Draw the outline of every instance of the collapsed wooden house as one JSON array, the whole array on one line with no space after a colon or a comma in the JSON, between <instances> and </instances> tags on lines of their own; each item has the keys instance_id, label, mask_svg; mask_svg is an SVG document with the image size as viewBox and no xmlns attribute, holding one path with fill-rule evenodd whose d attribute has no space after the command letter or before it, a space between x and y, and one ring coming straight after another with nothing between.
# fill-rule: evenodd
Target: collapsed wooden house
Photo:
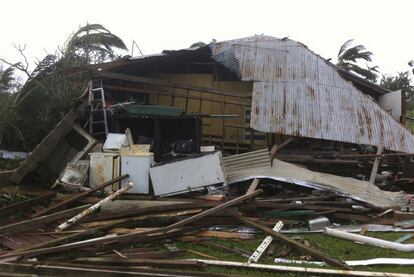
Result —
<instances>
[{"instance_id":1,"label":"collapsed wooden house","mask_svg":"<svg viewBox=\"0 0 414 277\"><path fill-rule=\"evenodd\" d=\"M354 177L358 174L369 175L373 163L369 160L359 161L344 159L340 155L376 153L367 146L383 147L390 151L414 153L414 136L403 125L405 117L405 92L397 92L401 100L395 107L383 109L378 105L392 93L349 72L339 69L298 42L266 36L254 36L245 38L221 42L214 42L208 45L138 57L125 57L113 62L91 66L89 70L91 78L88 104L90 113L79 121L85 126L89 126L89 133L96 138L105 138L108 133L123 133L129 128L135 143L150 143L157 162L167 160L177 145L183 152L198 153L202 145L213 145L225 154L236 154L272 146L296 139L278 153L278 158L285 161L306 164L310 169ZM399 170L402 162L411 163L411 159L397 159L393 158L382 164L383 169Z\"/></svg>"},{"instance_id":2,"label":"collapsed wooden house","mask_svg":"<svg viewBox=\"0 0 414 277\"><path fill-rule=\"evenodd\" d=\"M202 118L202 133L204 142L210 142L225 150L239 152L273 145L277 139L274 134L294 136L376 146L383 144L385 148L393 151L414 152L414 138L411 133L378 106L376 102L389 91L362 79L351 73L339 69L311 51L304 45L291 40L283 40L266 36L255 36L231 41L213 43L206 46L174 51L165 51L161 54L124 59L97 66L93 73L94 77L102 82L109 105L134 101L138 104L179 107L187 114L196 115ZM216 117L209 115L221 115Z\"/></svg>"}]
</instances>

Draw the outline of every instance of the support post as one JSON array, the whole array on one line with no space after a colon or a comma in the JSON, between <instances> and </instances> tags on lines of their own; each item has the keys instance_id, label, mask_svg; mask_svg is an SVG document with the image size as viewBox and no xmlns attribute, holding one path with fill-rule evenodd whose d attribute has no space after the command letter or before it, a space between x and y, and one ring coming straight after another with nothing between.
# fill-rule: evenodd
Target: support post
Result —
<instances>
[{"instance_id":1,"label":"support post","mask_svg":"<svg viewBox=\"0 0 414 277\"><path fill-rule=\"evenodd\" d=\"M379 165L381 160L381 156L380 156L383 150L383 145L379 145L377 148L377 154L375 158L375 159L371 173L369 181L369 183L374 184L376 175L378 171Z\"/></svg>"}]
</instances>

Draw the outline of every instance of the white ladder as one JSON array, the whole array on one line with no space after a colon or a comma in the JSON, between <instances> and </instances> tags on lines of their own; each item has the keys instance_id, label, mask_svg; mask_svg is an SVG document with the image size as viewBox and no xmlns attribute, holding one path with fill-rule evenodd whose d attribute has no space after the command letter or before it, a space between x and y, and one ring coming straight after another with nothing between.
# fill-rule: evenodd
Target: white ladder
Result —
<instances>
[{"instance_id":1,"label":"white ladder","mask_svg":"<svg viewBox=\"0 0 414 277\"><path fill-rule=\"evenodd\" d=\"M108 129L107 114L107 109L105 101L105 94L103 86L102 80L99 80L99 87L94 87L95 82L92 80L89 85L89 96L88 103L90 107L89 124L89 133L99 136L99 135L103 135L107 136L109 131ZM102 111L102 116L98 119L96 119L97 113L99 114L100 111Z\"/></svg>"}]
</instances>

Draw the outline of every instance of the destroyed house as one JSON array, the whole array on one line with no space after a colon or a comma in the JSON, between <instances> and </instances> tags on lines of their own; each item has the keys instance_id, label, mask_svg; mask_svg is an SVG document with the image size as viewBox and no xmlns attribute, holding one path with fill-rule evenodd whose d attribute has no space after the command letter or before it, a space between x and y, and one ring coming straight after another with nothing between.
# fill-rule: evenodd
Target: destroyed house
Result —
<instances>
[{"instance_id":1,"label":"destroyed house","mask_svg":"<svg viewBox=\"0 0 414 277\"><path fill-rule=\"evenodd\" d=\"M287 39L283 40L266 36L255 36L246 38L214 43L205 46L173 51L165 51L161 54L127 58L98 66L93 74L98 82L95 87L102 83L109 105L119 104L119 116L145 114L142 105L151 106L147 112L166 116L171 115L183 115L196 121L201 120L200 124L186 123L182 121L172 128L180 128L178 133L185 133L190 125L194 126L192 133L182 136L197 140L201 135L203 140L196 145L211 144L229 153L237 153L259 149L281 141L284 135L307 138L314 144L323 141L333 141L357 145L384 145L385 149L404 152L414 152L414 139L410 132L398 122L403 116L400 110L400 118L393 118L376 104L379 100L390 92L349 72L343 71L311 51L303 44ZM125 124L115 120L110 128L122 132Z\"/></svg>"},{"instance_id":2,"label":"destroyed house","mask_svg":"<svg viewBox=\"0 0 414 277\"><path fill-rule=\"evenodd\" d=\"M219 265L227 273L257 276L256 270L279 272L332 276L411 276L413 261L409 256L414 250L414 244L406 243L413 237L414 227L413 177L404 173L412 173L413 136L398 120L404 119L404 93L389 92L350 73L341 70L294 41L261 36L247 38L137 58L126 58L88 68L91 78L74 106L15 171L0 172L0 183L9 178L18 186L4 187L3 195L12 201L0 208L3 223L0 227L1 270L6 276L231 276L216 270ZM404 269L411 274L380 272L371 265L395 265L399 272ZM366 260L341 261L355 253ZM371 238L371 232L394 232L393 236L378 234ZM372 271L350 270L361 265ZM328 240L327 235L351 241ZM374 247L389 248L375 251Z\"/></svg>"},{"instance_id":3,"label":"destroyed house","mask_svg":"<svg viewBox=\"0 0 414 277\"><path fill-rule=\"evenodd\" d=\"M242 153L267 148L296 138L278 153L278 158L285 161L304 164L314 170L354 177L358 174L370 174L371 164L341 159L340 154L365 153L368 146L383 146L385 150L414 153L414 136L400 122L405 116L403 100L396 104L397 115L391 115L391 110L381 108L378 104L392 93L349 72L342 70L313 52L299 42L262 35L220 42L213 42L208 45L173 51L164 51L160 54L137 57L125 57L112 62L91 66L89 70L91 75L89 95L80 110L91 110L88 116L84 116L81 125L87 126L90 135L103 142L108 133L123 133L130 128L133 142L139 144L150 144L156 163L192 153L199 153L202 146L214 146L225 155ZM81 154L67 145L67 160ZM399 167L399 160L394 163L383 163L384 169L395 169ZM91 138L87 137L79 149L90 145ZM56 167L56 163L50 162L51 167ZM63 169L63 163L55 172Z\"/></svg>"}]
</instances>

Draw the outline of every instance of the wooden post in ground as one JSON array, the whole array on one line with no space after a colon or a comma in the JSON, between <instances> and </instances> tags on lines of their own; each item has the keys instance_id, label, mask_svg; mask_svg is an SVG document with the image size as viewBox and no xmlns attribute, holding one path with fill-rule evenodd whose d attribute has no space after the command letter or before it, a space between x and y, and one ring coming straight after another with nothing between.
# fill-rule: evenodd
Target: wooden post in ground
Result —
<instances>
[{"instance_id":1,"label":"wooden post in ground","mask_svg":"<svg viewBox=\"0 0 414 277\"><path fill-rule=\"evenodd\" d=\"M371 173L369 181L369 183L374 184L376 175L378 170L381 159L381 156L380 156L383 150L383 145L379 145L377 148L377 157L376 155L375 159Z\"/></svg>"}]
</instances>

